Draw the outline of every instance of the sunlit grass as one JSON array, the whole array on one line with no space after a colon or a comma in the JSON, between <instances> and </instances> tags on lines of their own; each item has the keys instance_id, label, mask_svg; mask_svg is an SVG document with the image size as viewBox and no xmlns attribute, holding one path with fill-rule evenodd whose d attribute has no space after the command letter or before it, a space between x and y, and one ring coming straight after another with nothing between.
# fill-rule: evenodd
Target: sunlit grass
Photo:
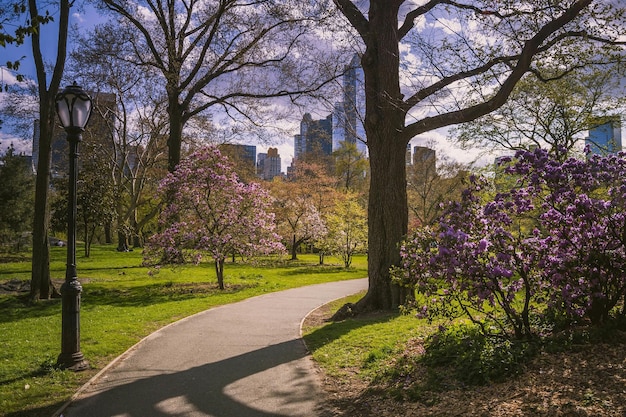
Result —
<instances>
[{"instance_id":1,"label":"sunlit grass","mask_svg":"<svg viewBox=\"0 0 626 417\"><path fill-rule=\"evenodd\" d=\"M425 337L433 332L436 326L430 325L424 320L419 320L411 315L406 315L390 312L377 312L377 313L361 315L344 321L326 323L322 326L311 328L304 328L303 337L314 358L328 375L341 380L351 377L357 372L362 380L368 383L386 371L382 368L388 366L390 359L399 355L405 350L406 343L412 339ZM326 307L331 311L335 311L346 302L354 303L364 294L357 294L340 300Z\"/></svg>"},{"instance_id":2,"label":"sunlit grass","mask_svg":"<svg viewBox=\"0 0 626 417\"><path fill-rule=\"evenodd\" d=\"M60 350L61 304L59 299L42 301L34 305L26 304L26 296L6 295L0 294L0 320L2 332L0 339L0 416L49 416L74 393L77 389L100 369L139 340L164 325L206 309L266 293L300 286L347 279L366 277L366 258L362 256L356 258L352 268L345 270L338 259L326 257L326 265L320 266L316 255L300 255L298 262L274 257L247 263L227 263L225 267L225 282L227 287L223 292L218 289L213 265L209 263L172 269L163 267L158 274L150 276L147 268L141 266L141 251L121 253L109 246L95 246L89 259L78 252L78 277L83 287L81 310L81 350L93 369L80 373L55 370L54 365ZM26 260L0 263L0 283L15 279L30 280L30 260ZM62 281L65 273L65 248L52 248L51 276L56 283Z\"/></svg>"}]
</instances>

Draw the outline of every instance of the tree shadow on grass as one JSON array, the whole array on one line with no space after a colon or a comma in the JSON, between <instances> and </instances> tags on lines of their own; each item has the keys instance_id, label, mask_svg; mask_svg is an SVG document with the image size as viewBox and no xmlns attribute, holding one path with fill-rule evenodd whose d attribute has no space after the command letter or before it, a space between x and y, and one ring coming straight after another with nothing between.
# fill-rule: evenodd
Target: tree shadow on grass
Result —
<instances>
[{"instance_id":1,"label":"tree shadow on grass","mask_svg":"<svg viewBox=\"0 0 626 417\"><path fill-rule=\"evenodd\" d=\"M181 301L204 296L231 294L239 292L248 288L258 287L259 283L255 282L243 284L227 284L225 289L221 290L216 283L177 283L165 282L127 288L121 288L99 287L95 286L84 288L82 297L85 304L98 305L107 305L123 307L141 306L145 306L174 301Z\"/></svg>"},{"instance_id":2,"label":"tree shadow on grass","mask_svg":"<svg viewBox=\"0 0 626 417\"><path fill-rule=\"evenodd\" d=\"M83 291L81 295L82 310L87 313L90 308L101 306L132 307L139 307L155 305L166 302L177 301L183 301L195 298L216 295L233 294L251 288L259 286L259 282L251 282L242 284L227 284L225 290L220 290L216 284L210 283L158 283L126 288L113 288L89 284L83 285ZM16 294L4 295L0 297L0 323L6 323L19 322L20 320L55 316L60 315L61 298L57 298L31 303L28 294Z\"/></svg>"},{"instance_id":3,"label":"tree shadow on grass","mask_svg":"<svg viewBox=\"0 0 626 417\"><path fill-rule=\"evenodd\" d=\"M32 408L28 410L19 411L6 414L3 414L4 417L49 417L64 404L64 401L62 401L49 405L44 406L37 408Z\"/></svg>"}]
</instances>

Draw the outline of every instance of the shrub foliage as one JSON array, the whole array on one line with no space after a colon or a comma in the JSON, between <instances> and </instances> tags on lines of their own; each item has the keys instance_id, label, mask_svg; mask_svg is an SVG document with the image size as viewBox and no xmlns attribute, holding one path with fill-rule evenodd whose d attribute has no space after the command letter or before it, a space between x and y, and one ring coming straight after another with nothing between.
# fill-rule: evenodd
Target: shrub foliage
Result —
<instances>
[{"instance_id":1,"label":"shrub foliage","mask_svg":"<svg viewBox=\"0 0 626 417\"><path fill-rule=\"evenodd\" d=\"M396 280L424 295L418 314L426 316L467 317L479 326L483 334L511 335L518 339L531 338L540 331L532 323L544 321L547 316L579 322L585 321L596 325L606 323L626 293L626 211L626 155L591 156L583 160L571 158L561 163L544 150L538 149L532 152L520 151L514 159L506 161L505 175L518 179L512 189L488 195L486 179L477 177L471 178L471 185L464 193L460 202L450 203L434 227L417 230L401 247L403 264L392 272Z\"/></svg>"}]
</instances>

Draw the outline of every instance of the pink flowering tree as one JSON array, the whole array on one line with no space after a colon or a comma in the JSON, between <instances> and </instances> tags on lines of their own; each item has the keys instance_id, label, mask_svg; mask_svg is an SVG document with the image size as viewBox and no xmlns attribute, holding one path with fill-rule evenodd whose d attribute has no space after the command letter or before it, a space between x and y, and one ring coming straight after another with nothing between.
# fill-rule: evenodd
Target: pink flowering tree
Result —
<instances>
[{"instance_id":1,"label":"pink flowering tree","mask_svg":"<svg viewBox=\"0 0 626 417\"><path fill-rule=\"evenodd\" d=\"M163 231L151 236L144 252L144 262L149 265L157 266L168 263L200 262L203 256L210 256L214 261L219 288L224 290L224 262L227 257L234 254L249 256L272 253L285 250L280 241L280 236L274 233L275 225L269 194L256 183L243 183L234 171L233 166L220 152L216 147L206 147L198 150L182 161L174 172L169 174L160 184L159 191L169 202L161 214L160 223Z\"/></svg>"},{"instance_id":2,"label":"pink flowering tree","mask_svg":"<svg viewBox=\"0 0 626 417\"><path fill-rule=\"evenodd\" d=\"M433 229L420 229L405 241L401 249L403 264L392 272L396 280L426 296L419 313L430 316L467 317L481 326L484 332L512 333L516 338L527 338L533 335L531 315L551 311L573 320L585 319L596 325L606 322L626 293L626 187L626 159L623 154L605 157L593 156L586 160L570 158L563 162L557 161L544 150L538 149L533 152L521 152L505 171L517 178L517 184L510 190L496 194L493 198L485 199L484 180L475 178L459 203L450 204Z\"/></svg>"}]
</instances>

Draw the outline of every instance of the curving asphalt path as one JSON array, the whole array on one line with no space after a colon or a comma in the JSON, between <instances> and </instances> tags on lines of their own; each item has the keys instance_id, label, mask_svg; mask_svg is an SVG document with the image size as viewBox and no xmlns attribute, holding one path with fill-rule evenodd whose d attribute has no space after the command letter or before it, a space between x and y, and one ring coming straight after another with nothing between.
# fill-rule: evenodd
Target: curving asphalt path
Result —
<instances>
[{"instance_id":1,"label":"curving asphalt path","mask_svg":"<svg viewBox=\"0 0 626 417\"><path fill-rule=\"evenodd\" d=\"M211 309L187 318L166 327L147 337L119 358L83 388L74 400L58 413L65 417L254 417L287 416L325 417L333 414L324 405L324 398L314 366L300 337L300 325L303 318L312 310L328 302L367 289L367 278L298 288L256 297L240 302Z\"/></svg>"}]
</instances>

